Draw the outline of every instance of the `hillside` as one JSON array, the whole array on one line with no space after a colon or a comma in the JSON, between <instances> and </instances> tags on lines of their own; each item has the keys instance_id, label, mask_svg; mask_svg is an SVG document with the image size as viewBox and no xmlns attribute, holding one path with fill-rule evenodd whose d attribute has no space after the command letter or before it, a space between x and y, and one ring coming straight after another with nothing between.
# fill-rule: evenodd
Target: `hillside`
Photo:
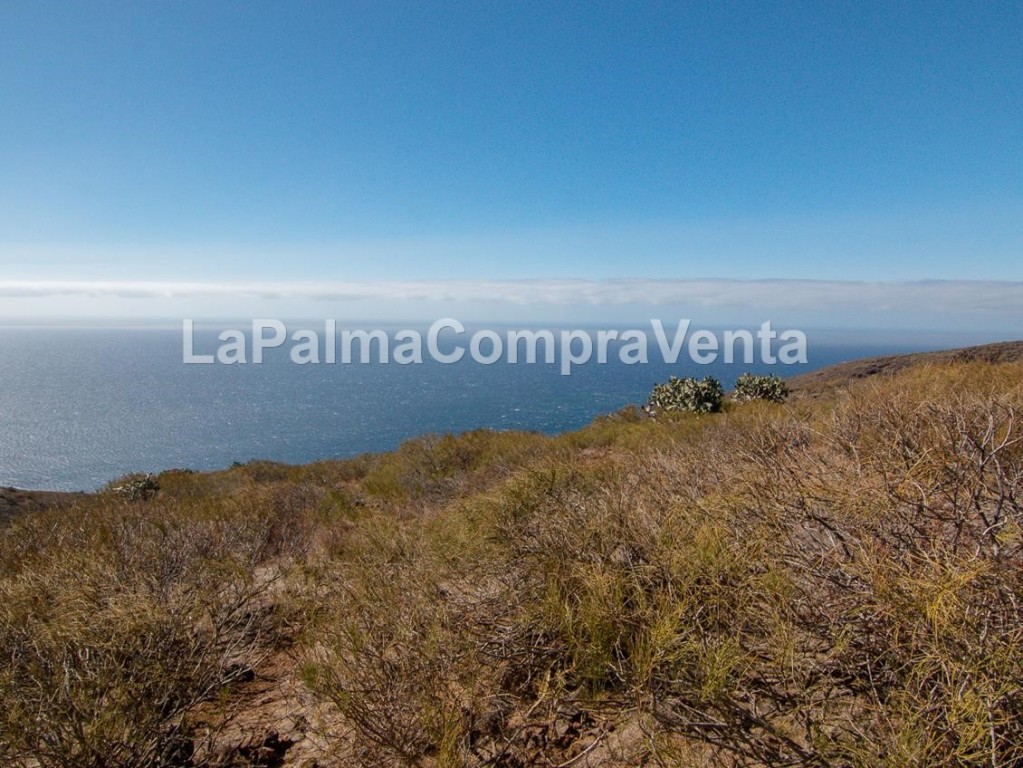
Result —
<instances>
[{"instance_id":1,"label":"hillside","mask_svg":"<svg viewBox=\"0 0 1023 768\"><path fill-rule=\"evenodd\" d=\"M13 517L29 512L55 507L67 507L83 496L83 494L58 492L38 491L29 491L8 487L0 487L0 524Z\"/></svg>"},{"instance_id":2,"label":"hillside","mask_svg":"<svg viewBox=\"0 0 1023 768\"><path fill-rule=\"evenodd\" d=\"M1014 363L1023 361L1023 341L1009 341L940 351L859 359L839 364L788 379L789 388L795 395L815 397L830 393L855 381L874 376L889 376L910 367L925 365L941 366L953 363L975 362L1000 363Z\"/></svg>"},{"instance_id":3,"label":"hillside","mask_svg":"<svg viewBox=\"0 0 1023 768\"><path fill-rule=\"evenodd\" d=\"M785 405L750 403L705 416L661 414L655 421L630 408L561 437L484 431L411 440L395 452L296 467L259 462L215 473L165 472L143 493L109 491L9 521L0 540L0 755L3 765L115 768L162 766L603 766L1023 766L1023 371L1018 344L846 365L794 381L798 396Z\"/></svg>"}]
</instances>

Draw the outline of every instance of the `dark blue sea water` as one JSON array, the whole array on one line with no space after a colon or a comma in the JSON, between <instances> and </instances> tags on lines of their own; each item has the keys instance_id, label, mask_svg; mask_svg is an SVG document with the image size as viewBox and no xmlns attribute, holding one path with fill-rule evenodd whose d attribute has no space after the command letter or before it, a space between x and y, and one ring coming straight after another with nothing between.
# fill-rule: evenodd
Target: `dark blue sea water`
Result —
<instances>
[{"instance_id":1,"label":"dark blue sea water","mask_svg":"<svg viewBox=\"0 0 1023 768\"><path fill-rule=\"evenodd\" d=\"M35 489L94 489L126 473L174 468L213 469L256 458L293 463L392 449L408 438L427 432L457 432L480 427L534 430L550 433L573 429L629 403L643 403L652 386L670 375L716 375L729 387L745 365L696 365L684 354L677 365L663 364L652 340L648 365L622 365L614 354L608 363L575 367L571 376L561 376L558 365L499 363L487 366L468 361L446 366L427 359L423 364L294 365L286 349L269 351L264 365L184 365L181 329L101 329L0 327L0 484ZM788 375L854 358L953 346L963 341L938 336L904 339L896 334L810 334L807 366L752 367ZM196 331L196 352L216 350L216 331Z\"/></svg>"}]
</instances>

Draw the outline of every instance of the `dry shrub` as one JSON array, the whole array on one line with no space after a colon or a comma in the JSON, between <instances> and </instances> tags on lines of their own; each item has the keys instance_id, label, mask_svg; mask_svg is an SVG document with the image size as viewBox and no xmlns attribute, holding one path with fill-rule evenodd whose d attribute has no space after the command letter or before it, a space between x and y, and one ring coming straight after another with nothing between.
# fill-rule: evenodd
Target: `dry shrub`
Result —
<instances>
[{"instance_id":1,"label":"dry shrub","mask_svg":"<svg viewBox=\"0 0 1023 768\"><path fill-rule=\"evenodd\" d=\"M298 488L225 499L220 506L183 506L162 494L148 502L119 502L107 495L69 513L49 513L25 518L7 529L0 551L0 699L0 753L6 764L69 768L105 768L196 765L193 756L199 737L188 715L196 703L216 697L225 685L247 671L277 634L278 621L272 596L280 576L281 558L301 555L301 531L292 530L304 502Z\"/></svg>"},{"instance_id":2,"label":"dry shrub","mask_svg":"<svg viewBox=\"0 0 1023 768\"><path fill-rule=\"evenodd\" d=\"M546 447L546 438L534 433L475 430L458 435L428 435L407 441L396 451L375 457L374 464L363 479L363 487L370 494L384 498L400 500L425 499L436 502L483 487L495 478L534 458L537 451Z\"/></svg>"},{"instance_id":3,"label":"dry shrub","mask_svg":"<svg viewBox=\"0 0 1023 768\"><path fill-rule=\"evenodd\" d=\"M631 422L603 424L599 451L557 452L436 517L433 524L461 543L474 530L488 545L466 548L462 559L432 538L459 592L470 596L459 626L445 630L454 647L470 638L478 651L460 659L490 684L492 698L514 697L521 712L552 698L596 711L641 712L651 715L660 734L709 744L705 760L718 765L1011 765L1023 760L1020 596L1023 592L1019 501L1021 465L1019 368L977 367L913 372L856 387L838 404L746 405L697 429L680 422L684 441L652 440L645 448L619 439L641 427ZM404 684L450 702L434 666L404 667ZM397 577L401 594L418 594L417 605L433 605L429 594L414 592L415 581ZM404 636L408 655L426 652L413 638L432 636L421 628ZM386 623L402 613L391 600L375 619ZM343 663L348 666L364 652L349 643ZM513 718L498 727L510 740L518 731ZM648 435L661 435L665 426L648 425Z\"/></svg>"},{"instance_id":4,"label":"dry shrub","mask_svg":"<svg viewBox=\"0 0 1023 768\"><path fill-rule=\"evenodd\" d=\"M562 437L487 432L412 441L396 453L294 468L257 464L207 476L168 472L151 500L102 499L72 515L42 513L12 523L0 549L0 754L8 763L92 767L188 765L197 739L191 707L216 692L278 631L278 576L292 563L303 566L302 593L288 593L308 623L306 678L313 691L338 707L350 732L326 734L346 744L346 760L367 765L502 766L599 764L599 742L612 726L642 724L636 761L655 765L1006 766L1023 764L1023 520L1021 510L1023 394L1019 366L964 365L907 370L891 378L856 383L832 400L742 404L712 417L647 418L624 412Z\"/></svg>"},{"instance_id":5,"label":"dry shrub","mask_svg":"<svg viewBox=\"0 0 1023 768\"><path fill-rule=\"evenodd\" d=\"M466 694L473 682L465 678L466 658L470 648L460 630L457 608L439 579L439 573L424 560L419 538L380 520L363 520L363 546L337 575L339 583L328 602L332 614L317 634L317 642L308 655L303 675L309 688L334 703L358 735L351 750L344 755L347 764L378 765L420 765L425 760L436 760L441 765L459 765L466 746L471 698Z\"/></svg>"},{"instance_id":6,"label":"dry shrub","mask_svg":"<svg viewBox=\"0 0 1023 768\"><path fill-rule=\"evenodd\" d=\"M858 385L835 409L733 426L725 448L743 482L731 505L747 534L766 525L771 545L761 565L782 573L789 590L776 603L789 644L760 647L761 669L745 688L757 696L759 713L788 728L794 742L776 759L833 765L1009 765L1023 759L1020 711L1023 662L1019 595L1023 584L1019 538L1021 461L1019 368L976 367L909 372L890 381ZM739 758L773 760L729 742L723 746ZM700 734L684 721L671 726Z\"/></svg>"}]
</instances>

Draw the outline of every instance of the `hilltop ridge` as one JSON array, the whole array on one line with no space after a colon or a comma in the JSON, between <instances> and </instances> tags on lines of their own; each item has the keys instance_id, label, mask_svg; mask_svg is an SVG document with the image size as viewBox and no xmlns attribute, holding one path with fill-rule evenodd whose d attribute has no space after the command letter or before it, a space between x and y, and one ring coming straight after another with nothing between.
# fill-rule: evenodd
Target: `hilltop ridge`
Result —
<instances>
[{"instance_id":1,"label":"hilltop ridge","mask_svg":"<svg viewBox=\"0 0 1023 768\"><path fill-rule=\"evenodd\" d=\"M844 362L792 377L786 381L791 392L798 396L820 396L856 381L874 376L890 376L909 367L921 365L973 362L998 363L1013 363L1023 361L1023 341L1007 341L936 351L864 358Z\"/></svg>"}]
</instances>

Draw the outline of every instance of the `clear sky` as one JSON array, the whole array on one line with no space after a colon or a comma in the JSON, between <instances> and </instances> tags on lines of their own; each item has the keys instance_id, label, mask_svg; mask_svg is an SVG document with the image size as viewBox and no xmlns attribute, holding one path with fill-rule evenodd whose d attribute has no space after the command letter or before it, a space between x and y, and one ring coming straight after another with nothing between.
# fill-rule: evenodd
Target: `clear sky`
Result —
<instances>
[{"instance_id":1,"label":"clear sky","mask_svg":"<svg viewBox=\"0 0 1023 768\"><path fill-rule=\"evenodd\" d=\"M101 2L78 3L5 0L0 10L0 316L94 313L216 314L233 284L291 285L286 311L322 316L331 309L295 283L360 284L368 314L402 314L400 295L364 287L378 281L487 281L500 303L498 281L576 281L577 292L564 305L594 306L592 286L611 292L625 279L680 280L673 307L693 301L685 281L786 279L846 286L850 321L881 299L859 282L967 281L973 321L1022 329L1019 281L1023 281L1023 4L1016 2L655 3L651 2ZM136 282L202 284L185 304L124 296ZM892 320L922 326L933 323L931 298ZM747 293L724 304L769 312L772 303ZM421 291L438 311L451 296L435 286ZM231 311L245 311L247 299L232 297Z\"/></svg>"}]
</instances>

